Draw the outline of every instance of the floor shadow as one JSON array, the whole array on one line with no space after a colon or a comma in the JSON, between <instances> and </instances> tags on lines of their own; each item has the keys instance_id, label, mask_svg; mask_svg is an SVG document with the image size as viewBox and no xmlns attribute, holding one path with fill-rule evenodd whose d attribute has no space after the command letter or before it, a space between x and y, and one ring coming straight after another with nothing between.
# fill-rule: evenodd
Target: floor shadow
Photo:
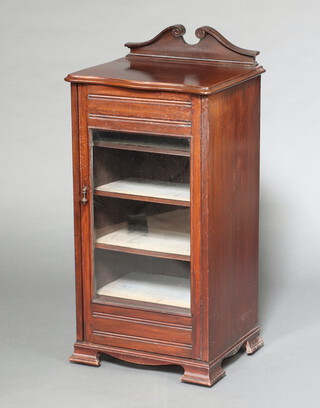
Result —
<instances>
[{"instance_id":1,"label":"floor shadow","mask_svg":"<svg viewBox=\"0 0 320 408\"><path fill-rule=\"evenodd\" d=\"M174 373L182 375L184 371L184 370L181 366L175 365L149 365L134 363L127 362L114 357L110 356L106 354L102 354L100 359L103 361L120 366L148 371L158 371L170 373Z\"/></svg>"},{"instance_id":2,"label":"floor shadow","mask_svg":"<svg viewBox=\"0 0 320 408\"><path fill-rule=\"evenodd\" d=\"M222 362L221 367L226 370L230 365L232 365L238 360L246 353L244 348L241 348L235 355L225 358Z\"/></svg>"},{"instance_id":3,"label":"floor shadow","mask_svg":"<svg viewBox=\"0 0 320 408\"><path fill-rule=\"evenodd\" d=\"M174 373L181 376L184 372L183 366L175 365L149 365L133 363L127 362L111 356L106 354L102 354L100 358L102 361L124 367L136 369L140 369L146 371L156 371L170 373ZM221 365L223 369L227 370L228 367L232 365L244 355L246 355L245 349L242 348L234 355L224 359Z\"/></svg>"}]
</instances>

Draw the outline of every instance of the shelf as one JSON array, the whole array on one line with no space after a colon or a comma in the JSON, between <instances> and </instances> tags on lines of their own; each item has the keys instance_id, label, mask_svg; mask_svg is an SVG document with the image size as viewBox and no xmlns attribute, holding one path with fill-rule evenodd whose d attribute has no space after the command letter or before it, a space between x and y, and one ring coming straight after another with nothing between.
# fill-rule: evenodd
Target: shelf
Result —
<instances>
[{"instance_id":1,"label":"shelf","mask_svg":"<svg viewBox=\"0 0 320 408\"><path fill-rule=\"evenodd\" d=\"M183 156L190 157L190 147L188 138L170 137L148 135L120 133L110 132L95 131L94 146L115 149L148 152L153 153Z\"/></svg>"},{"instance_id":2,"label":"shelf","mask_svg":"<svg viewBox=\"0 0 320 408\"><path fill-rule=\"evenodd\" d=\"M162 304L179 307L190 308L190 280L186 278L182 277L136 272L131 272L97 290L98 295L115 297L153 303Z\"/></svg>"},{"instance_id":3,"label":"shelf","mask_svg":"<svg viewBox=\"0 0 320 408\"><path fill-rule=\"evenodd\" d=\"M126 222L106 227L96 231L97 238L96 241L96 247L112 250L164 258L190 261L190 212L186 209L180 209L147 217L148 231L129 230Z\"/></svg>"},{"instance_id":4,"label":"shelf","mask_svg":"<svg viewBox=\"0 0 320 408\"><path fill-rule=\"evenodd\" d=\"M190 185L185 183L177 183L135 178L128 178L119 180L99 186L95 190L95 195L123 198L144 201L163 203L168 204L190 206Z\"/></svg>"}]
</instances>

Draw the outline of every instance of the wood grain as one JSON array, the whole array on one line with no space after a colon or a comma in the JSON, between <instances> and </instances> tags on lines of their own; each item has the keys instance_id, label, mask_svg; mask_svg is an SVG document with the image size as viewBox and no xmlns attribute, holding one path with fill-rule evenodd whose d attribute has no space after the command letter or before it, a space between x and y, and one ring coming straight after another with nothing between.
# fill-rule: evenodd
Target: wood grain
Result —
<instances>
[{"instance_id":1,"label":"wood grain","mask_svg":"<svg viewBox=\"0 0 320 408\"><path fill-rule=\"evenodd\" d=\"M70 74L65 79L70 82L93 84L127 88L133 89L153 91L165 91L207 95L216 92L260 75L265 72L264 68L260 66L254 67L248 67L229 65L203 65L188 63L177 64L165 61L166 65L164 70L161 60L157 62L151 61L130 60L127 58L122 58L111 62L93 67Z\"/></svg>"},{"instance_id":2,"label":"wood grain","mask_svg":"<svg viewBox=\"0 0 320 408\"><path fill-rule=\"evenodd\" d=\"M133 342L134 348L125 348L121 342L116 346L108 344L108 345L89 343L84 342L80 343L75 343L75 353L70 357L70 361L75 362L93 365L100 365L100 354L104 353L125 361L138 364L157 365L178 365L184 367L184 373L180 381L202 385L211 386L225 375L225 371L221 368L221 364L224 359L233 355L243 346L249 342L251 344L257 344L257 331L253 330L240 339L234 344L219 355L213 361L207 362L196 359L187 358L182 354L187 354L186 349L180 348L181 356L173 347L170 349L163 346L161 350L165 352L158 353L151 350L145 351L146 347L141 351ZM165 354L166 350L170 350L171 354ZM155 349L157 348L157 344L153 344Z\"/></svg>"},{"instance_id":3,"label":"wood grain","mask_svg":"<svg viewBox=\"0 0 320 408\"><path fill-rule=\"evenodd\" d=\"M201 27L196 30L196 36L201 40L196 44L191 46L182 38L186 28L180 25L176 25L167 28L151 40L141 43L127 43L126 45L131 51L127 57L70 74L66 77L66 81L93 84L101 84L111 86L138 89L139 94L135 97L140 97L142 89L168 91L206 95L213 93L255 77L264 72L264 68L258 65L254 58L259 52L240 48L231 43L217 31L207 26Z\"/></svg>"},{"instance_id":4,"label":"wood grain","mask_svg":"<svg viewBox=\"0 0 320 408\"><path fill-rule=\"evenodd\" d=\"M177 325L173 326L162 323L149 322L138 319L129 318L125 316L114 316L98 314L93 314L93 330L111 334L111 333L144 338L147 339L152 339L156 342L160 340L167 341L173 343L187 344L191 345L191 327L187 326Z\"/></svg>"},{"instance_id":5,"label":"wood grain","mask_svg":"<svg viewBox=\"0 0 320 408\"><path fill-rule=\"evenodd\" d=\"M182 381L210 386L225 375L221 362L244 346L250 355L263 346L258 323L258 259L259 191L260 76L265 70L255 62L256 52L236 47L211 27L201 27L195 32L200 42L192 47L183 40L184 26L171 26L149 41L128 45L132 52L128 57L71 74L65 79L72 82L72 109L77 327L77 341L70 361L99 366L101 353L106 353L123 360L143 364L177 364L184 368ZM123 266L137 258L142 271L147 258L148 271L169 276L190 278L190 308L156 302L148 297L129 299L121 294L100 294L95 292L130 273ZM155 248L149 234L146 248L113 240L110 234L126 223L127 215L144 213L149 220L169 212L189 211L191 218L182 224L190 226L190 233L169 223L161 230L165 239ZM187 232L188 238L188 253L175 249L168 235ZM133 178L148 179L149 185L142 191L130 189L127 182ZM175 191L154 192L154 187L170 182ZM190 186L190 198L179 196L181 183ZM80 204L82 188L87 188L87 203ZM95 271L94 253L101 255ZM122 264L117 267L116 256L121 256ZM103 277L112 267L114 275ZM126 180L126 184L119 189L119 180ZM98 242L106 238L109 233L110 242Z\"/></svg>"},{"instance_id":6,"label":"wood grain","mask_svg":"<svg viewBox=\"0 0 320 408\"><path fill-rule=\"evenodd\" d=\"M92 271L93 258L92 249L92 214L93 210L92 191L91 162L91 152L87 119L88 115L87 110L87 89L85 85L79 85L78 91L79 111L79 139L80 183L81 189L86 186L88 190L88 202L85 206L81 205L81 249L82 253L81 266L83 286L83 291L84 339L86 341L92 341L91 316L91 302L93 291L93 287L92 280L93 276Z\"/></svg>"},{"instance_id":7,"label":"wood grain","mask_svg":"<svg viewBox=\"0 0 320 408\"><path fill-rule=\"evenodd\" d=\"M208 320L210 344L210 358L219 353L251 329L258 326L258 243L259 213L259 141L260 91L260 77L210 97L209 102L208 121L210 125L208 130L207 165L206 171L211 177L207 184L208 228L208 269L209 313Z\"/></svg>"},{"instance_id":8,"label":"wood grain","mask_svg":"<svg viewBox=\"0 0 320 408\"><path fill-rule=\"evenodd\" d=\"M119 96L119 97L114 96L110 97L91 94L88 101L88 108L89 114L94 114L114 116L127 116L135 118L139 118L156 119L178 121L184 121L190 124L191 116L191 104L187 102L185 103L177 102L170 100L158 100L157 103L155 99L139 98ZM130 110L128 110L128 106L130 106Z\"/></svg>"},{"instance_id":9,"label":"wood grain","mask_svg":"<svg viewBox=\"0 0 320 408\"><path fill-rule=\"evenodd\" d=\"M78 85L71 83L72 130L72 143L73 165L73 188L74 210L74 239L75 261L75 277L76 299L76 313L77 335L77 341L84 341L84 334L83 327L84 329L83 310L83 286L81 252L82 252L81 235L81 219L80 196L81 187L80 182L79 132L79 115L78 92Z\"/></svg>"},{"instance_id":10,"label":"wood grain","mask_svg":"<svg viewBox=\"0 0 320 408\"><path fill-rule=\"evenodd\" d=\"M130 50L129 57L136 57L141 58L151 56L155 59L160 58L169 60L186 61L192 61L198 63L229 63L253 66L257 65L255 59L259 52L245 49L236 46L230 42L216 30L207 26L199 27L194 33L199 40L197 44L190 45L184 40L183 36L186 32L184 25L174 25L165 29L152 39L142 43L129 43L125 44Z\"/></svg>"},{"instance_id":11,"label":"wood grain","mask_svg":"<svg viewBox=\"0 0 320 408\"><path fill-rule=\"evenodd\" d=\"M192 326L192 318L189 309L186 313L180 309L179 310L175 309L174 312L171 312L166 309L159 309L155 311L151 309L149 310L144 308L140 303L134 304L130 304L130 306L122 305L118 305L110 304L108 305L93 301L92 306L92 313L99 314L103 314L122 317L129 317L143 321L148 321L152 323L165 323L168 325L187 326L191 328Z\"/></svg>"}]
</instances>

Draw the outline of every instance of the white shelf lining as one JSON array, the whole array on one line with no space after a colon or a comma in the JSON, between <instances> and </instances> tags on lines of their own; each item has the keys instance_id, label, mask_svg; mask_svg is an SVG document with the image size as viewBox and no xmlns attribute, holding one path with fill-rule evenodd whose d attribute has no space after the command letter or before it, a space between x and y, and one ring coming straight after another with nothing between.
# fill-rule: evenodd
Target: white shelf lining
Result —
<instances>
[{"instance_id":1,"label":"white shelf lining","mask_svg":"<svg viewBox=\"0 0 320 408\"><path fill-rule=\"evenodd\" d=\"M137 272L131 272L97 290L97 294L102 295L147 302L161 304L186 308L190 308L190 279L183 277Z\"/></svg>"},{"instance_id":2,"label":"white shelf lining","mask_svg":"<svg viewBox=\"0 0 320 408\"><path fill-rule=\"evenodd\" d=\"M134 178L125 178L127 179L122 179L106 184L96 187L97 191L131 195L134 195L144 197L151 197L172 200L190 202L190 185L186 183L167 182L154 180Z\"/></svg>"},{"instance_id":3,"label":"white shelf lining","mask_svg":"<svg viewBox=\"0 0 320 408\"><path fill-rule=\"evenodd\" d=\"M190 256L190 213L189 209L181 209L147 217L148 223L148 232L140 231L128 230L127 224L123 223L111 226L109 232L103 234L98 237L95 243L102 244L148 251L165 253L186 256ZM100 231L97 231L98 236Z\"/></svg>"}]
</instances>

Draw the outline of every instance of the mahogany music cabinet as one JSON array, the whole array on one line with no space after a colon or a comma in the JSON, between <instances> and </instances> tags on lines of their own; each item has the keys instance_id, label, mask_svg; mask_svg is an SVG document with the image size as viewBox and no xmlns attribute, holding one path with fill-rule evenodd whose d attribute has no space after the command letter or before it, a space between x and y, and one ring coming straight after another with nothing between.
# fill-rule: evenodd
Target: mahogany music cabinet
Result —
<instances>
[{"instance_id":1,"label":"mahogany music cabinet","mask_svg":"<svg viewBox=\"0 0 320 408\"><path fill-rule=\"evenodd\" d=\"M66 80L71 82L73 143L77 332L77 340L70 361L98 366L101 352L129 362L154 365L181 365L184 369L183 381L210 386L225 374L221 366L222 359L235 354L243 345L249 355L263 345L258 324L258 242L260 77L265 70L254 61L258 52L236 47L210 26L196 29L198 44L188 45L184 39L185 28L180 24L164 30L149 42L125 44L131 51L126 57L68 75Z\"/></svg>"}]
</instances>

